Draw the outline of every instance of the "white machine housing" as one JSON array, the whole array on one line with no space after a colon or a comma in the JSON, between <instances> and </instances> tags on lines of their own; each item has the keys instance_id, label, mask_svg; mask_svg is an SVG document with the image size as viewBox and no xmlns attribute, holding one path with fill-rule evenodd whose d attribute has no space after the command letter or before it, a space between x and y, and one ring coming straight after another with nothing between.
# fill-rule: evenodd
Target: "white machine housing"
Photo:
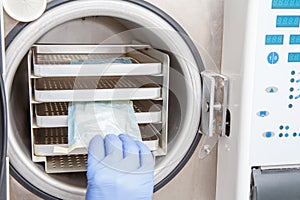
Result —
<instances>
[{"instance_id":1,"label":"white machine housing","mask_svg":"<svg viewBox=\"0 0 300 200\"><path fill-rule=\"evenodd\" d=\"M300 157L296 155L300 144L299 125L297 119L299 115L299 87L298 83L299 75L298 63L299 41L291 35L299 34L299 14L300 2L296 1L256 0L249 1L243 0L230 0L225 1L222 69L222 73L230 78L229 100L228 107L231 114L231 130L230 137L221 138L218 148L217 179L217 190L216 199L249 199L250 195L252 169L291 168L300 163ZM293 56L288 53L295 53Z\"/></svg>"}]
</instances>

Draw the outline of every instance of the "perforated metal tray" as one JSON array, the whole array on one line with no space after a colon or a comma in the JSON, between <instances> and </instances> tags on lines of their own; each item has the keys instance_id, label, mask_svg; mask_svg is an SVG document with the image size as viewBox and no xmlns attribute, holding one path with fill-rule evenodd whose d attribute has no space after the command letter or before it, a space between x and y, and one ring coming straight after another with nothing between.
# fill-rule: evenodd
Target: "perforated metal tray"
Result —
<instances>
[{"instance_id":1,"label":"perforated metal tray","mask_svg":"<svg viewBox=\"0 0 300 200\"><path fill-rule=\"evenodd\" d=\"M82 77L46 78L34 79L34 100L42 102L53 102L76 101L86 101L121 100L129 100L152 99L156 99L161 97L161 89L159 85L146 76L123 77L117 76L119 77Z\"/></svg>"},{"instance_id":2,"label":"perforated metal tray","mask_svg":"<svg viewBox=\"0 0 300 200\"><path fill-rule=\"evenodd\" d=\"M35 107L36 125L39 127L68 127L68 102L53 102L51 103L46 103L36 104ZM138 123L157 123L161 122L161 101L139 100L133 101L133 105Z\"/></svg>"},{"instance_id":3,"label":"perforated metal tray","mask_svg":"<svg viewBox=\"0 0 300 200\"><path fill-rule=\"evenodd\" d=\"M114 76L127 75L125 76L134 75L154 75L161 74L162 70L162 67L160 62L141 52L131 49L131 51L127 53L123 54L66 54L39 54L36 52L34 52L33 57L33 72L35 76L46 77L51 77L84 76ZM116 60L125 58L132 62L124 63L120 63L116 62Z\"/></svg>"},{"instance_id":4,"label":"perforated metal tray","mask_svg":"<svg viewBox=\"0 0 300 200\"><path fill-rule=\"evenodd\" d=\"M61 128L37 128L33 129L33 135L34 139L33 140L34 154L37 156L54 156L63 154L61 153L56 153L54 150L55 147L68 147L68 128L65 127ZM143 142L148 146L150 150L154 151L154 150L158 149L159 145L159 138L160 132L151 124L139 125L141 133ZM87 148L76 148L67 155L82 154L87 154Z\"/></svg>"},{"instance_id":5,"label":"perforated metal tray","mask_svg":"<svg viewBox=\"0 0 300 200\"><path fill-rule=\"evenodd\" d=\"M85 154L83 155L68 155L54 156L50 156L46 158L46 162L45 169L46 173L59 173L78 172L82 172L86 171L87 163L87 155Z\"/></svg>"}]
</instances>

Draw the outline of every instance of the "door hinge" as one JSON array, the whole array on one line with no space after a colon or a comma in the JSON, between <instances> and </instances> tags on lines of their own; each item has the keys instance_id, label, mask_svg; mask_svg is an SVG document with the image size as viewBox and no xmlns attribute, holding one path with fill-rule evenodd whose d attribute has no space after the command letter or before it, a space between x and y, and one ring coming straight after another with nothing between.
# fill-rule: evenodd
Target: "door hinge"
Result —
<instances>
[{"instance_id":1,"label":"door hinge","mask_svg":"<svg viewBox=\"0 0 300 200\"><path fill-rule=\"evenodd\" d=\"M223 75L214 72L206 71L201 72L202 82L201 117L200 131L203 135L201 142L200 158L206 157L211 151L213 149L219 138L225 136L226 130L226 117L228 101L228 91L229 81L227 77Z\"/></svg>"}]
</instances>

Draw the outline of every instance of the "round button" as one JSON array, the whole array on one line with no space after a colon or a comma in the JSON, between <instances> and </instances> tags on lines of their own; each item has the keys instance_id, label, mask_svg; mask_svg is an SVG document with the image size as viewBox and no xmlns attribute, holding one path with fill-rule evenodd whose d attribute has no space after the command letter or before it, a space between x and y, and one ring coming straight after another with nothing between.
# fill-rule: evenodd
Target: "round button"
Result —
<instances>
[{"instance_id":1,"label":"round button","mask_svg":"<svg viewBox=\"0 0 300 200\"><path fill-rule=\"evenodd\" d=\"M289 134L287 133L286 132L284 136L286 137L289 137Z\"/></svg>"},{"instance_id":2,"label":"round button","mask_svg":"<svg viewBox=\"0 0 300 200\"><path fill-rule=\"evenodd\" d=\"M276 64L278 62L279 58L279 56L277 52L273 52L269 53L269 54L267 58L269 64Z\"/></svg>"},{"instance_id":3,"label":"round button","mask_svg":"<svg viewBox=\"0 0 300 200\"><path fill-rule=\"evenodd\" d=\"M296 131L295 133L294 131L293 136L296 137L297 135Z\"/></svg>"},{"instance_id":4,"label":"round button","mask_svg":"<svg viewBox=\"0 0 300 200\"><path fill-rule=\"evenodd\" d=\"M275 134L274 132L268 131L266 132L264 132L263 135L264 137L269 138L273 137Z\"/></svg>"},{"instance_id":5,"label":"round button","mask_svg":"<svg viewBox=\"0 0 300 200\"><path fill-rule=\"evenodd\" d=\"M291 75L295 75L295 71L293 71L295 70L291 71Z\"/></svg>"},{"instance_id":6,"label":"round button","mask_svg":"<svg viewBox=\"0 0 300 200\"><path fill-rule=\"evenodd\" d=\"M275 93L279 90L278 89L277 87L269 87L264 90L268 93Z\"/></svg>"},{"instance_id":7,"label":"round button","mask_svg":"<svg viewBox=\"0 0 300 200\"><path fill-rule=\"evenodd\" d=\"M264 110L257 112L257 116L262 117L267 117L269 114L269 112Z\"/></svg>"}]
</instances>

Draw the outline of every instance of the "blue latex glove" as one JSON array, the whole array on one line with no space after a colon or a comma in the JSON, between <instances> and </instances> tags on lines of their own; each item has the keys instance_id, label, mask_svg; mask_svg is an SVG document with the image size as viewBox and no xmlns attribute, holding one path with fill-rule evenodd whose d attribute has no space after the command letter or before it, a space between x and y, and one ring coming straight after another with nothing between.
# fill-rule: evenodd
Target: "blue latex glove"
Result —
<instances>
[{"instance_id":1,"label":"blue latex glove","mask_svg":"<svg viewBox=\"0 0 300 200\"><path fill-rule=\"evenodd\" d=\"M103 139L99 134L90 141L88 155L88 162L87 173L88 185L86 197L87 200L151 200L152 198L154 182L154 161L151 153L147 146L141 142L133 139L130 136L122 134L118 136L110 134Z\"/></svg>"}]
</instances>

